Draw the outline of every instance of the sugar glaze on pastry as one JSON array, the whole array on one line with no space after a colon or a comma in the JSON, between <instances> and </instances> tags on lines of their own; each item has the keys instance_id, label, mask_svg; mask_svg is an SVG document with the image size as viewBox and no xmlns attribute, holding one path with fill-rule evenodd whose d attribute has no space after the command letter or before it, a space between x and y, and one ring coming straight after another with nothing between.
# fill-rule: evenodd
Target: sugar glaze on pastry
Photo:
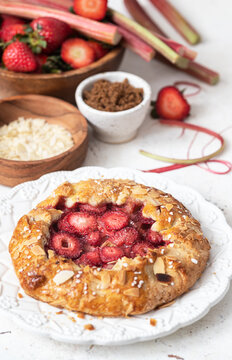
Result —
<instances>
[{"instance_id":1,"label":"sugar glaze on pastry","mask_svg":"<svg viewBox=\"0 0 232 360\"><path fill-rule=\"evenodd\" d=\"M15 229L9 245L9 250L17 276L24 291L34 298L54 306L74 311L79 311L98 316L123 316L145 313L173 300L191 288L205 269L209 254L210 246L203 234L199 223L184 206L170 195L154 188L139 184L129 180L98 180L90 179L73 184L67 182L58 187L51 195L34 209L20 219Z\"/></svg>"}]
</instances>

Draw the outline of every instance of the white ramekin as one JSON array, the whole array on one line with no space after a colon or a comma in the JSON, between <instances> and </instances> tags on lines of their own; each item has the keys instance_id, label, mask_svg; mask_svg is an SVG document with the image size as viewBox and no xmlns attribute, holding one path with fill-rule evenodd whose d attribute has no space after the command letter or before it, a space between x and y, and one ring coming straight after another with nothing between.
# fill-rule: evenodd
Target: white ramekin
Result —
<instances>
[{"instance_id":1,"label":"white ramekin","mask_svg":"<svg viewBox=\"0 0 232 360\"><path fill-rule=\"evenodd\" d=\"M76 90L75 96L77 105L80 111L87 119L92 126L95 134L98 139L104 142L111 143L121 143L129 141L135 137L139 128L143 122L149 107L151 98L151 86L142 78L130 73L118 71L113 72L108 72L97 74L86 79L79 84ZM105 79L114 82L121 82L127 78L130 84L137 88L143 88L144 92L144 97L141 103L131 109L115 112L100 111L93 108L86 104L83 99L83 91L88 90L92 87L93 83L100 79Z\"/></svg>"}]
</instances>

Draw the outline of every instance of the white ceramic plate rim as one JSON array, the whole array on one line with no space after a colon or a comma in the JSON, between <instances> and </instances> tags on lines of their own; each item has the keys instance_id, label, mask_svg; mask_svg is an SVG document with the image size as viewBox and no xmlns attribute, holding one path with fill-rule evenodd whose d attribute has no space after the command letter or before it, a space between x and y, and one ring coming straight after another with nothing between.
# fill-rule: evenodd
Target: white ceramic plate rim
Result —
<instances>
[{"instance_id":1,"label":"white ceramic plate rim","mask_svg":"<svg viewBox=\"0 0 232 360\"><path fill-rule=\"evenodd\" d=\"M167 308L127 319L115 318L108 318L100 319L89 317L85 320L80 320L81 324L74 325L74 332L66 334L64 329L59 333L49 326L49 320L47 320L46 325L42 324L39 326L34 323L29 324L18 312L17 307L9 306L4 309L10 315L22 326L26 329L32 331L48 336L59 341L85 345L93 344L104 345L121 345L155 339L168 335L185 326L189 325L198 320L208 313L209 310L223 298L229 288L230 280L232 276L232 263L230 254L232 250L232 230L227 223L221 211L214 205L208 202L198 193L194 190L188 187L176 184L171 180L159 174L149 174L126 168L116 168L108 169L97 167L85 167L72 171L64 171L48 174L43 176L38 180L21 184L12 189L6 196L0 197L0 210L3 203L8 201L21 190L26 190L32 187L38 190L46 181L55 188L62 182L66 180L73 181L77 179L100 178L126 178L131 179L146 185L155 186L165 191L165 189L174 191L174 197L177 194L185 194L190 203L188 207L191 211L191 200L196 204L200 205L200 209L207 209L207 217L201 220L206 224L208 223L210 228L216 227L221 232L227 241L219 244L221 251L212 264L212 268L217 275L213 277L213 273L208 275L204 273L202 277L200 286L192 289L185 295L179 298L175 304ZM83 328L83 325L90 322L94 324L97 330L92 331L80 331L79 327ZM157 317L157 326L153 327L149 325L149 317ZM197 305L194 301L200 296L201 301ZM43 304L34 299L34 304ZM13 303L18 301L18 299L10 299ZM119 327L122 333L116 332ZM39 313L34 316L44 316ZM0 295L0 306L1 304L1 293ZM52 311L53 308L47 305ZM210 271L206 269L207 274ZM25 298L25 302L29 299Z\"/></svg>"}]
</instances>

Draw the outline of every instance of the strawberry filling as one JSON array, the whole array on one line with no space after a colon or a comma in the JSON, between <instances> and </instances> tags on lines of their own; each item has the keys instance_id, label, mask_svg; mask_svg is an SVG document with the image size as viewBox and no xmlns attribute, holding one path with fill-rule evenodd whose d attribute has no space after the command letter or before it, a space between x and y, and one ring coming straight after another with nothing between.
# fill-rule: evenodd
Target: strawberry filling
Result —
<instances>
[{"instance_id":1,"label":"strawberry filling","mask_svg":"<svg viewBox=\"0 0 232 360\"><path fill-rule=\"evenodd\" d=\"M167 244L160 233L150 229L155 222L153 219L144 217L142 213L143 204L131 201L121 206L113 204L107 204L96 206L96 207L89 204L77 203L70 208L66 207L64 199L55 206L58 209L62 208L63 214L59 220L52 223L50 230L50 240L47 248L53 249L57 254L67 258L73 259L78 265L103 267L106 268L111 268L117 260L123 257L132 258L139 256L144 257L153 249L163 246Z\"/></svg>"}]
</instances>

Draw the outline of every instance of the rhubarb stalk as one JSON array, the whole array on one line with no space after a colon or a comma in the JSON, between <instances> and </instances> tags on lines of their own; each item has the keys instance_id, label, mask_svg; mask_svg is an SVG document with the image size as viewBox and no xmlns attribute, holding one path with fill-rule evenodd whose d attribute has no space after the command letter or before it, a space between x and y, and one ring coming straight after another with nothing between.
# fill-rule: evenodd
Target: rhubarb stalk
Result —
<instances>
[{"instance_id":1,"label":"rhubarb stalk","mask_svg":"<svg viewBox=\"0 0 232 360\"><path fill-rule=\"evenodd\" d=\"M177 9L166 0L150 0L150 1L163 15L172 25L180 34L183 38L191 44L193 45L199 43L201 39L200 35L199 34L187 20L181 15Z\"/></svg>"},{"instance_id":2,"label":"rhubarb stalk","mask_svg":"<svg viewBox=\"0 0 232 360\"><path fill-rule=\"evenodd\" d=\"M71 13L54 9L48 8L17 2L12 3L7 1L0 1L0 14L6 14L13 15L32 19L40 17L52 17L62 21L70 25L74 29L90 37L101 41L107 43L114 45L118 44L121 38L121 36L118 31L117 26L110 24L103 23L92 20L72 14Z\"/></svg>"},{"instance_id":3,"label":"rhubarb stalk","mask_svg":"<svg viewBox=\"0 0 232 360\"><path fill-rule=\"evenodd\" d=\"M147 26L149 30L158 32L160 35L165 37L165 33L160 29L143 9L137 2L136 0L124 0L126 6L131 15L142 25ZM213 70L210 69L194 61L190 61L187 69L183 69L177 68L178 69L184 71L190 75L203 81L211 85L216 85L219 80L219 74ZM162 56L158 55L156 58L160 61L165 63L168 65L174 65L169 62Z\"/></svg>"},{"instance_id":4,"label":"rhubarb stalk","mask_svg":"<svg viewBox=\"0 0 232 360\"><path fill-rule=\"evenodd\" d=\"M155 55L155 50L146 43L129 31L119 26L118 29L119 33L122 35L123 39L123 45L128 48L130 49L141 57L148 62L152 60L152 59Z\"/></svg>"},{"instance_id":5,"label":"rhubarb stalk","mask_svg":"<svg viewBox=\"0 0 232 360\"><path fill-rule=\"evenodd\" d=\"M34 0L23 0L22 2L25 4L29 4L41 6L57 9L63 11L69 11L69 10L73 5L73 0ZM12 0L8 0L8 1L13 3L16 1Z\"/></svg>"},{"instance_id":6,"label":"rhubarb stalk","mask_svg":"<svg viewBox=\"0 0 232 360\"><path fill-rule=\"evenodd\" d=\"M180 55L186 58L192 60L196 58L197 52L194 51L181 44L178 43L170 39L168 39L161 29L154 22L145 11L137 1L138 0L124 0L125 5L127 9L132 16L138 23L146 28L150 31L167 45Z\"/></svg>"},{"instance_id":7,"label":"rhubarb stalk","mask_svg":"<svg viewBox=\"0 0 232 360\"><path fill-rule=\"evenodd\" d=\"M150 45L159 52L172 63L181 68L187 68L188 66L189 60L181 56L172 49L155 35L145 28L136 22L132 20L120 13L112 9L109 9L109 14L114 22L119 25L125 28L131 32L136 35Z\"/></svg>"}]
</instances>

